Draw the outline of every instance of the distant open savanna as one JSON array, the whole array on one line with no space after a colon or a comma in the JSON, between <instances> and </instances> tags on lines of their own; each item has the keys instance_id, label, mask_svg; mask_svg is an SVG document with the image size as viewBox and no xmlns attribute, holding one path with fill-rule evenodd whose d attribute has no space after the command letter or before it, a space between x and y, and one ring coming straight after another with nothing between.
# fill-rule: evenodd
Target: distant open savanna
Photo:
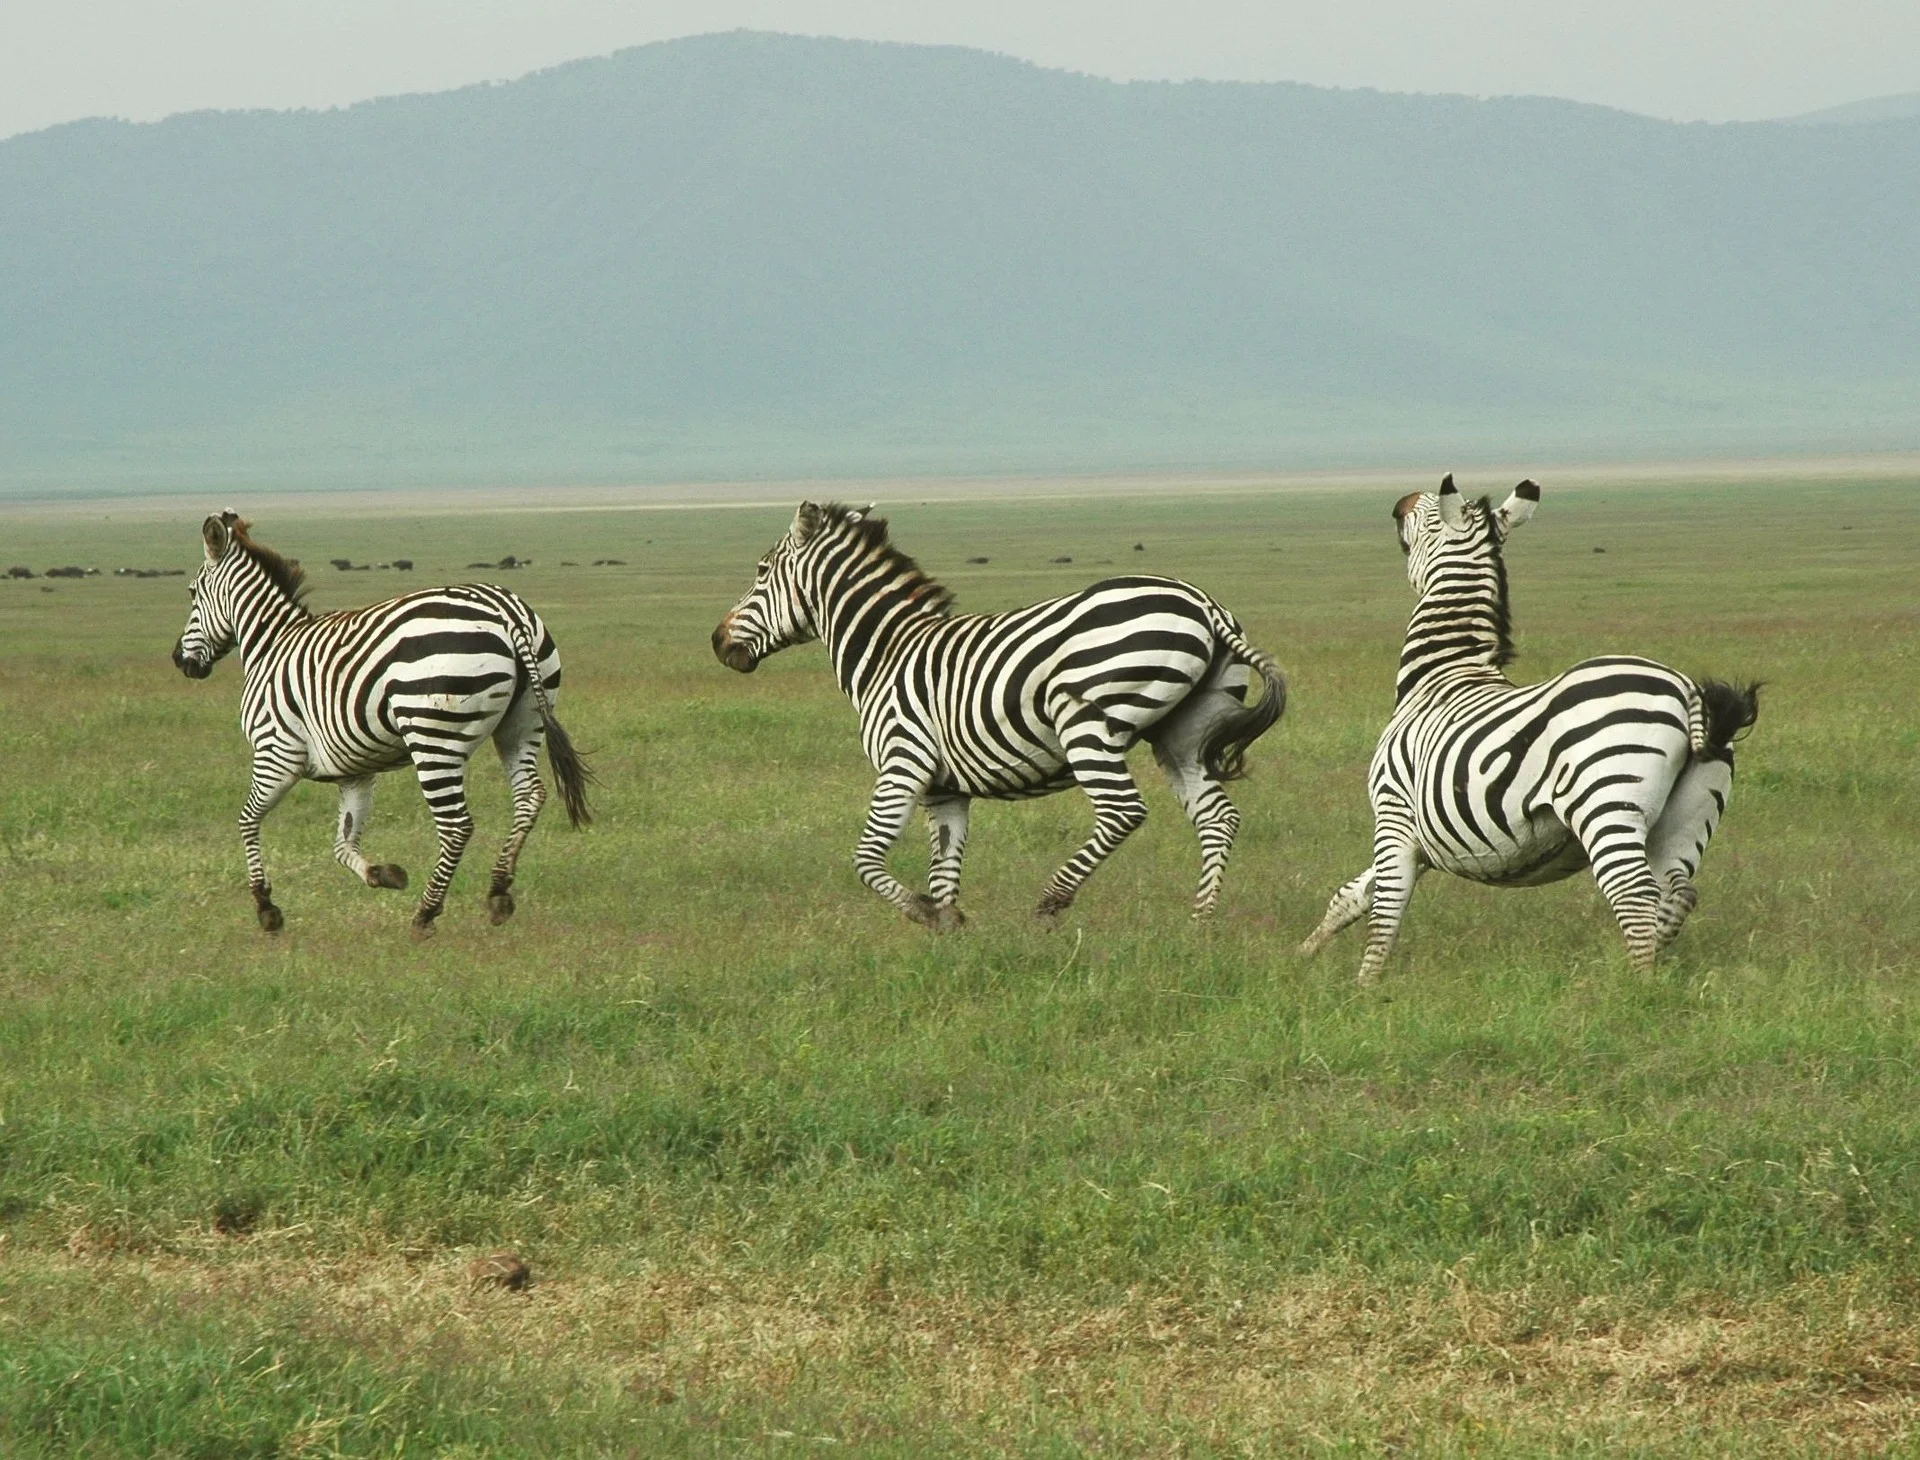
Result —
<instances>
[{"instance_id":1,"label":"distant open savanna","mask_svg":"<svg viewBox=\"0 0 1920 1460\"><path fill-rule=\"evenodd\" d=\"M963 932L936 937L880 904L851 871L872 774L818 646L781 653L746 680L715 663L707 638L794 510L767 490L729 510L505 510L503 500L252 498L4 509L0 619L0 1442L8 1456L1479 1453L1829 1454L1910 1446L1920 1414L1920 898L1913 887L1920 800L1920 477L1883 475L1556 478L1508 558L1521 680L1612 650L1767 687L1684 935L1651 975L1634 975L1591 878L1509 892L1428 876L1380 985L1357 988L1358 929L1304 963L1292 951L1369 849L1365 767L1387 711L1410 597L1387 511L1404 486L1326 482L1199 493L885 488L894 539L973 610L1010 607L1136 568L1190 579L1223 601L1290 674L1292 701L1232 791L1246 818L1216 919L1187 917L1199 860L1190 829L1143 751L1137 761L1152 815L1050 931L1030 916L1041 886L1090 826L1083 796L975 808ZM167 661L188 609L184 577L114 577L114 568L195 569L201 516L230 505L310 573L314 605L334 609L441 582L501 581L540 611L565 661L557 712L597 773L594 824L575 832L552 802L521 859L514 920L488 925L485 872L510 810L492 754L474 760L475 839L432 941L408 937L413 893L368 890L332 861L333 791L300 786L265 825L281 934L257 927L234 826L247 780L236 660L196 684ZM424 874L434 837L417 785L403 772L381 779L366 850ZM921 876L926 840L916 824L893 866ZM1462 473L1463 488L1504 493L1513 479Z\"/></svg>"}]
</instances>

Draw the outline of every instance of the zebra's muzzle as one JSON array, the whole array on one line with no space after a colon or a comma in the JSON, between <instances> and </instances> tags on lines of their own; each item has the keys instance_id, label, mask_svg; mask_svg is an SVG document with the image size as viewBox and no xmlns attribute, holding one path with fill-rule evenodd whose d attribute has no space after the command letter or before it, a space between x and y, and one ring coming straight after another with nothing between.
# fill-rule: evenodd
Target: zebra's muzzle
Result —
<instances>
[{"instance_id":1,"label":"zebra's muzzle","mask_svg":"<svg viewBox=\"0 0 1920 1460\"><path fill-rule=\"evenodd\" d=\"M213 667L211 663L191 658L185 654L181 643L177 642L172 654L172 662L189 678L199 680L209 677Z\"/></svg>"},{"instance_id":2,"label":"zebra's muzzle","mask_svg":"<svg viewBox=\"0 0 1920 1460\"><path fill-rule=\"evenodd\" d=\"M724 620L712 635L712 644L715 655L726 667L741 673L752 673L757 666L757 656L744 644L730 638L727 624Z\"/></svg>"}]
</instances>

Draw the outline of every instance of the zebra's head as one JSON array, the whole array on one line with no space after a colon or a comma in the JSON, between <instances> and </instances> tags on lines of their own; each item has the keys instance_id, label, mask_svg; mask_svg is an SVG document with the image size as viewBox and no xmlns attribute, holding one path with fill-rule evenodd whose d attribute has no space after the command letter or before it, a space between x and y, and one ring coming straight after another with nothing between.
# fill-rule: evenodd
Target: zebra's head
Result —
<instances>
[{"instance_id":1,"label":"zebra's head","mask_svg":"<svg viewBox=\"0 0 1920 1460\"><path fill-rule=\"evenodd\" d=\"M187 622L173 650L172 661L188 678L205 679L214 665L237 645L247 613L266 602L298 607L304 579L298 564L248 539L248 524L231 510L205 518L202 529L204 561L190 588L190 609Z\"/></svg>"},{"instance_id":2,"label":"zebra's head","mask_svg":"<svg viewBox=\"0 0 1920 1460\"><path fill-rule=\"evenodd\" d=\"M859 540L873 506L854 508L802 502L787 533L757 563L754 585L722 619L712 635L713 652L724 665L741 673L751 673L762 659L784 648L816 639L820 633L815 619L819 563L833 551L833 544Z\"/></svg>"},{"instance_id":3,"label":"zebra's head","mask_svg":"<svg viewBox=\"0 0 1920 1460\"><path fill-rule=\"evenodd\" d=\"M1403 554L1408 558L1408 576L1417 593L1425 595L1441 567L1471 560L1498 563L1506 536L1531 517L1540 500L1540 488L1530 480L1521 481L1501 506L1494 508L1489 497L1470 502L1458 490L1450 473L1436 493L1412 493L1396 502L1392 512Z\"/></svg>"}]
</instances>

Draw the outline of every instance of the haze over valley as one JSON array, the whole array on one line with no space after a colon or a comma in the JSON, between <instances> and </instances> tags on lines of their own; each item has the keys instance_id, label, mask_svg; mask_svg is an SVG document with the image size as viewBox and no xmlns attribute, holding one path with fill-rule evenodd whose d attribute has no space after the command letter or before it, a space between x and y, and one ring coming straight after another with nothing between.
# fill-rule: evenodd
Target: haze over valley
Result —
<instances>
[{"instance_id":1,"label":"haze over valley","mask_svg":"<svg viewBox=\"0 0 1920 1460\"><path fill-rule=\"evenodd\" d=\"M497 84L316 112L193 113L155 124L83 121L0 142L0 489L18 493L194 483L613 481L917 472L1221 469L1393 464L1532 453L1593 459L1920 446L1920 117L1895 106L1845 125L1672 124L1570 102L1331 91L1287 84L1109 82L961 49L733 33L651 45Z\"/></svg>"}]
</instances>

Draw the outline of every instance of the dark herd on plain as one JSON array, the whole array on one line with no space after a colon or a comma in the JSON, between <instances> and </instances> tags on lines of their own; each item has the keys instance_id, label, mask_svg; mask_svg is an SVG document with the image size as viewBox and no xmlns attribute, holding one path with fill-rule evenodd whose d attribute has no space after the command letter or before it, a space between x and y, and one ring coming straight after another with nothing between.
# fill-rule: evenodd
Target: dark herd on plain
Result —
<instances>
[{"instance_id":1,"label":"dark herd on plain","mask_svg":"<svg viewBox=\"0 0 1920 1460\"><path fill-rule=\"evenodd\" d=\"M1147 815L1126 756L1147 743L1201 842L1195 917L1212 913L1241 817L1223 787L1241 774L1247 750L1287 709L1286 676L1225 607L1191 583L1133 572L1027 608L983 615L955 613L950 595L896 546L872 508L804 503L711 638L719 662L745 674L779 649L818 638L853 708L877 781L854 859L860 879L909 918L939 931L962 925L958 891L972 799L1026 799L1078 786L1095 811L1092 835L1045 885L1036 914L1059 919L1085 881ZM1415 601L1397 676L1396 703L1368 771L1374 826L1372 858L1334 897L1301 951L1311 954L1353 921L1369 922L1360 980L1380 976L1418 877L1430 867L1496 886L1532 886L1589 870L1613 910L1635 969L1648 969L1696 905L1694 879L1731 792L1734 741L1757 720L1757 688L1693 679L1647 659L1607 654L1539 684L1514 685L1504 545L1539 505L1539 487L1524 481L1501 503L1467 500L1449 476L1437 491L1406 495L1391 512ZM544 622L517 594L485 583L427 590L320 616L305 608L302 570L255 539L230 511L203 523L204 556L173 662L196 679L236 647L243 662L242 725L253 747L253 780L240 822L258 921L270 933L283 926L259 848L260 819L300 779L334 782L341 795L335 857L369 887L405 888L407 873L360 852L377 774L412 767L435 818L441 851L413 921L417 936L430 934L473 826L464 791L468 759L491 739L514 792L513 829L493 868L486 902L495 923L512 915L516 860L548 794L536 761L542 744L570 819L585 823L590 774L555 716L561 659ZM916 809L926 816L932 854L925 891L901 885L886 863ZM407 559L367 566L337 558L336 570L411 569ZM530 561L511 557L473 567L514 570Z\"/></svg>"}]
</instances>

